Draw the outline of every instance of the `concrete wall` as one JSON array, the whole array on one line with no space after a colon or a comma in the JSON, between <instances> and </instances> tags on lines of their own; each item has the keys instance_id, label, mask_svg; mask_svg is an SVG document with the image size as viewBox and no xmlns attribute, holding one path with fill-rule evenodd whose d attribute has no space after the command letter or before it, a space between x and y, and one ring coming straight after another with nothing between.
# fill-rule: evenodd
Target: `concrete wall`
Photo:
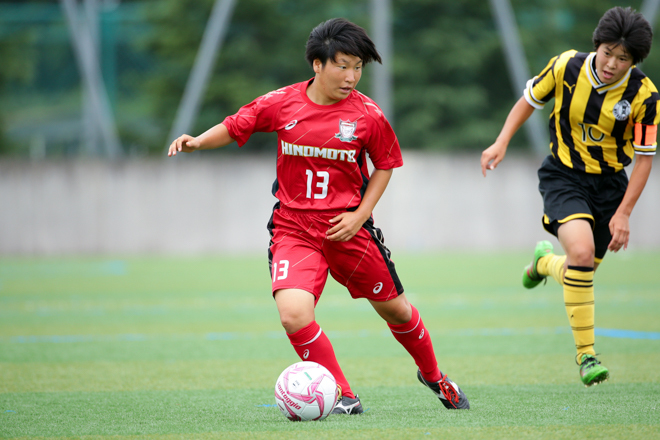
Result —
<instances>
[{"instance_id":1,"label":"concrete wall","mask_svg":"<svg viewBox=\"0 0 660 440\"><path fill-rule=\"evenodd\" d=\"M266 226L275 200L270 193L275 174L275 158L221 154L192 158L136 160L115 163L82 161L54 163L0 161L0 255L111 254L185 254L231 252L265 252L268 241ZM541 162L537 159L508 156L499 168L484 178L480 175L479 154L459 157L404 152L405 167L396 170L386 193L374 212L376 223L385 233L387 245L395 252L467 249L531 249L536 241L552 237L541 228L542 202L537 190L536 170ZM660 175L655 171L632 216L630 247L634 249L660 248L660 230L655 223L660 216Z\"/></svg>"}]
</instances>

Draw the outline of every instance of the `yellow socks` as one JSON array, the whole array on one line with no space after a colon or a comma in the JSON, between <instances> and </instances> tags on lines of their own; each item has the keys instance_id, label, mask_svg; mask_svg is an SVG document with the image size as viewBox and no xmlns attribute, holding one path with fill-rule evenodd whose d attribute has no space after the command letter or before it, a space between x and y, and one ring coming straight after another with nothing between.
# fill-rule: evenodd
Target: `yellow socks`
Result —
<instances>
[{"instance_id":1,"label":"yellow socks","mask_svg":"<svg viewBox=\"0 0 660 440\"><path fill-rule=\"evenodd\" d=\"M536 269L538 274L545 276L552 276L560 285L564 285L564 266L566 259L566 255L559 256L554 254L549 254L549 255L542 257L538 260Z\"/></svg>"},{"instance_id":2,"label":"yellow socks","mask_svg":"<svg viewBox=\"0 0 660 440\"><path fill-rule=\"evenodd\" d=\"M570 266L564 271L566 256L551 254L539 259L537 265L537 272L543 276L552 276L558 283L564 287L564 298L566 310L576 344L578 364L583 354L596 355L593 346L595 341L594 328L595 322L594 289L593 285L594 269L590 267Z\"/></svg>"},{"instance_id":3,"label":"yellow socks","mask_svg":"<svg viewBox=\"0 0 660 440\"><path fill-rule=\"evenodd\" d=\"M564 280L564 300L568 318L572 329L577 351L577 359L580 360L583 354L587 354L596 355L593 347L595 339L594 332L595 316L593 279L594 269L590 267L574 266L569 265L565 273Z\"/></svg>"}]
</instances>

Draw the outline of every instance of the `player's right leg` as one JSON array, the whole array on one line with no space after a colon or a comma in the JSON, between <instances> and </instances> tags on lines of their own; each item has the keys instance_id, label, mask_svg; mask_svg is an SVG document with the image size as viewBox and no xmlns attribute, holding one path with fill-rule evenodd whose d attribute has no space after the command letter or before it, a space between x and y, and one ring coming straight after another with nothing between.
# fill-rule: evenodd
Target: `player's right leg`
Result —
<instances>
[{"instance_id":1,"label":"player's right leg","mask_svg":"<svg viewBox=\"0 0 660 440\"><path fill-rule=\"evenodd\" d=\"M308 292L298 289L280 289L274 295L280 317L281 322L294 349L302 361L310 361L319 363L328 369L333 375L337 383L341 388L342 395L351 398L357 397L353 393L336 358L332 344L315 319L314 314L314 296Z\"/></svg>"},{"instance_id":2,"label":"player's right leg","mask_svg":"<svg viewBox=\"0 0 660 440\"><path fill-rule=\"evenodd\" d=\"M314 309L327 279L328 267L326 260L316 243L317 239L324 240L327 223L321 225L322 232L309 217L303 214L288 212L276 208L269 224L271 235L271 244L269 250L269 259L272 281L272 289L282 324L293 347L301 360L317 362L327 368L333 375L345 398L357 399L343 373L338 363L331 343L315 319Z\"/></svg>"},{"instance_id":3,"label":"player's right leg","mask_svg":"<svg viewBox=\"0 0 660 440\"><path fill-rule=\"evenodd\" d=\"M594 348L595 338L595 311L593 277L594 273L595 246L591 223L583 219L575 219L565 223L558 228L558 238L567 255L567 267L564 277L564 297L565 305L575 342L577 352L576 360L580 367L580 377L585 386L591 386L608 379L609 375L607 368L603 366L596 360Z\"/></svg>"},{"instance_id":4,"label":"player's right leg","mask_svg":"<svg viewBox=\"0 0 660 440\"><path fill-rule=\"evenodd\" d=\"M280 289L275 292L274 296L280 317L281 322L294 349L302 361L310 361L319 363L328 369L333 375L341 391L342 396L357 400L350 387L338 363L331 343L315 319L314 312L315 297L310 293L300 289Z\"/></svg>"}]
</instances>

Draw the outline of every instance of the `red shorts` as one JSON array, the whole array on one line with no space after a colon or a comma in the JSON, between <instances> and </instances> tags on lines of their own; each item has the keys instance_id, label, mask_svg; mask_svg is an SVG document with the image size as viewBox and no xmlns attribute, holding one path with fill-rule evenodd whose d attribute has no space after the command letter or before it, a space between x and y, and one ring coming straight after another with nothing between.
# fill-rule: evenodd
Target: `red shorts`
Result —
<instances>
[{"instance_id":1,"label":"red shorts","mask_svg":"<svg viewBox=\"0 0 660 440\"><path fill-rule=\"evenodd\" d=\"M396 273L394 264L390 258L390 251L385 247L382 232L374 226L372 217L367 221L353 238L346 242L329 241L326 237L326 232L331 226L329 220L341 213L341 211L304 211L281 208L276 205L268 226L271 236L269 251L269 262L273 293L280 289L292 288L305 290L313 294L317 303L321 295L329 272L335 280L347 287L353 298L366 298L376 301L386 301L394 298L403 293L403 287Z\"/></svg>"}]
</instances>

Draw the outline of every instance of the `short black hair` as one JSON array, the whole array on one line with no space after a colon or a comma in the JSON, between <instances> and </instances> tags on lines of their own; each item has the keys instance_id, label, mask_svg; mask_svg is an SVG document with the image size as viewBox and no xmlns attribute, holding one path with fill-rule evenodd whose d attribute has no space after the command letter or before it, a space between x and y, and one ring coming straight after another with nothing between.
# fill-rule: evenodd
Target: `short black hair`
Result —
<instances>
[{"instance_id":1,"label":"short black hair","mask_svg":"<svg viewBox=\"0 0 660 440\"><path fill-rule=\"evenodd\" d=\"M630 7L625 8L619 7L615 7L605 12L600 21L593 34L593 43L596 50L602 43L611 43L622 46L626 52L632 56L634 65L641 62L648 56L651 48L653 33L651 26L641 13L638 13Z\"/></svg>"},{"instance_id":2,"label":"short black hair","mask_svg":"<svg viewBox=\"0 0 660 440\"><path fill-rule=\"evenodd\" d=\"M319 59L324 66L329 58L335 60L336 53L343 53L354 56L359 57L365 65L373 61L382 62L381 58L376 49L375 45L363 28L343 18L333 18L322 23L315 27L311 32L306 45L306 49L305 58L312 67L315 59Z\"/></svg>"}]
</instances>

